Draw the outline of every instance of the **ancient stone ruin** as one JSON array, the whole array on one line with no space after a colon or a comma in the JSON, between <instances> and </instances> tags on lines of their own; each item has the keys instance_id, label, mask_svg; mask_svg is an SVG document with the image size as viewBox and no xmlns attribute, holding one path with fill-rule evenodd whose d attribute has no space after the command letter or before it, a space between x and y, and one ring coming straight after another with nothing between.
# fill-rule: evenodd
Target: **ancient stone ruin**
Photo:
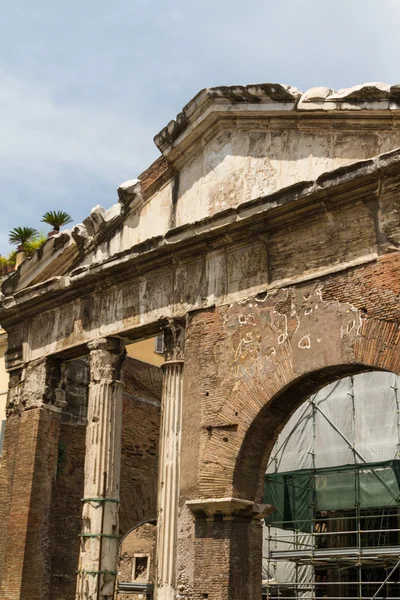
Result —
<instances>
[{"instance_id":1,"label":"ancient stone ruin","mask_svg":"<svg viewBox=\"0 0 400 600\"><path fill-rule=\"evenodd\" d=\"M83 223L52 238L2 284L0 322L8 334L7 365L10 377L4 445L0 475L0 598L4 600L112 600L116 591L120 535L137 525L137 536L124 553L138 580L154 573L154 596L159 600L261 600L261 522L274 508L263 501L264 476L270 452L284 424L307 397L340 377L377 369L400 374L400 199L400 87L374 83L339 91L316 87L304 93L279 83L204 89L154 139L162 155L145 173L119 186L117 203L107 210L97 205ZM157 416L131 405L130 419L124 414L124 345L164 332L165 350L157 485L154 467L140 470L142 457L136 458L136 469L148 497L138 494L134 475L129 479L135 502L122 499L124 457L132 457L140 427L157 426ZM157 542L146 546L140 537L157 518ZM144 386L139 365L131 364L128 372ZM158 394L146 385L148 402ZM156 515L143 506L154 503Z\"/></svg>"}]
</instances>

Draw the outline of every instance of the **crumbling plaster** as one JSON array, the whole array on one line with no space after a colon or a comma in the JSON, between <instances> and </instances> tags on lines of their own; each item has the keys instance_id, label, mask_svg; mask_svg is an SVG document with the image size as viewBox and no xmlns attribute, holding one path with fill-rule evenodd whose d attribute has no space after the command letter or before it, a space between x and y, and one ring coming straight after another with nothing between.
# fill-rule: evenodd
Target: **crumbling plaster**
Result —
<instances>
[{"instance_id":1,"label":"crumbling plaster","mask_svg":"<svg viewBox=\"0 0 400 600\"><path fill-rule=\"evenodd\" d=\"M177 585L181 598L200 599L203 593L216 600L240 600L245 588L247 598L260 598L259 580L261 545L256 532L232 523L232 518L222 519L216 500L237 498L250 504L262 502L265 470L270 453L281 429L300 404L325 385L339 378L363 371L381 369L399 374L400 309L399 252L393 252L373 262L330 275L319 280L251 296L245 300L194 312L189 316L185 349L184 404L182 423L182 440ZM193 518L189 511L203 502L217 508L219 520Z\"/></svg>"},{"instance_id":2,"label":"crumbling plaster","mask_svg":"<svg viewBox=\"0 0 400 600\"><path fill-rule=\"evenodd\" d=\"M357 160L366 159L400 146L400 133L390 121L389 130L378 132L368 130L368 122L363 125L342 121L341 128L333 129L331 119L325 124L321 118L317 130L315 122L288 121L283 117L275 125L254 122L250 125L243 124L234 130L228 125L213 138L189 164L182 167L176 213L176 225L193 222L231 207L237 206L249 200L270 194L297 182L313 180L323 173L348 164Z\"/></svg>"},{"instance_id":3,"label":"crumbling plaster","mask_svg":"<svg viewBox=\"0 0 400 600\"><path fill-rule=\"evenodd\" d=\"M198 470L189 468L184 459L182 489L196 489L196 494L203 498L232 496L254 499L254 488L234 489L234 474L238 455L245 435L260 411L276 394L306 373L320 370L333 365L355 365L355 343L362 333L362 313L350 304L328 301L324 297L324 285L311 283L294 288L276 290L270 293L259 294L239 303L219 307L208 314L212 327L205 325L206 318L200 313L195 313L190 321L187 350L190 355L198 345L199 366L189 363L185 373L188 395L201 398L201 413L197 420L199 426L195 429L189 417L189 425L184 421L184 449L186 437L193 437L197 429L199 436ZM278 429L284 422L279 422L279 415L274 415L270 422ZM296 410L296 403L303 399L299 396L289 410ZM268 436L268 443L273 443L274 439ZM192 406L189 410L197 411L198 407ZM193 452L188 460L193 464Z\"/></svg>"}]
</instances>

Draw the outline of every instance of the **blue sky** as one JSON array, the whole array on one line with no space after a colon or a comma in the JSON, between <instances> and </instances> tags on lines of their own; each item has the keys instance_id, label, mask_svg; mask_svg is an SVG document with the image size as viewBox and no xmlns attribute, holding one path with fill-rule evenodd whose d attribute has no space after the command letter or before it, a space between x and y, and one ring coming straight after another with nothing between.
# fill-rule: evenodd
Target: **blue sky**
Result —
<instances>
[{"instance_id":1,"label":"blue sky","mask_svg":"<svg viewBox=\"0 0 400 600\"><path fill-rule=\"evenodd\" d=\"M152 138L202 88L212 86L272 82L288 83L300 89L323 85L339 88L369 81L400 82L400 0L241 0L67 0L0 0L0 254L9 252L8 231L16 225L32 225L42 230L39 217L48 209L68 210L76 222L82 221L97 203L107 207L116 202L116 189L121 182L136 177L159 155Z\"/></svg>"}]
</instances>

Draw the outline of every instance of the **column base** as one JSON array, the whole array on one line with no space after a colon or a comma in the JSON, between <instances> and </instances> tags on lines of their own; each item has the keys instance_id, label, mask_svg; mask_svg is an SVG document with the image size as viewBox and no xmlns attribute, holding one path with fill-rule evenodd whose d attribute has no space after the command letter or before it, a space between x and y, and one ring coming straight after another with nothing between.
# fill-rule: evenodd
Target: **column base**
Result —
<instances>
[{"instance_id":1,"label":"column base","mask_svg":"<svg viewBox=\"0 0 400 600\"><path fill-rule=\"evenodd\" d=\"M166 584L157 589L157 600L175 600L176 596L176 592L175 591L170 585Z\"/></svg>"}]
</instances>

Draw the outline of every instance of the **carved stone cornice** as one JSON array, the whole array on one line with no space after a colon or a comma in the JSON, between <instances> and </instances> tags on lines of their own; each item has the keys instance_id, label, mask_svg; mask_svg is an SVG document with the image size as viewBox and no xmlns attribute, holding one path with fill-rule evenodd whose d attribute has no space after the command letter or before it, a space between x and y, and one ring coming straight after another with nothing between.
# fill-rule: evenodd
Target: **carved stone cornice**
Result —
<instances>
[{"instance_id":1,"label":"carved stone cornice","mask_svg":"<svg viewBox=\"0 0 400 600\"><path fill-rule=\"evenodd\" d=\"M89 350L90 378L90 383L98 383L104 381L120 381L122 368L126 354L125 343L119 338L115 338L109 337L97 339L87 344Z\"/></svg>"},{"instance_id":2,"label":"carved stone cornice","mask_svg":"<svg viewBox=\"0 0 400 600\"><path fill-rule=\"evenodd\" d=\"M210 134L210 130L224 122L238 127L242 121L248 128L250 123L267 121L269 126L271 117L278 117L281 123L286 119L304 127L312 121L317 111L320 125L340 115L341 120L348 118L349 122L362 121L366 114L388 121L398 118L400 106L400 86L381 83L368 83L337 91L326 87L314 87L303 93L296 88L275 83L264 83L246 86L226 86L203 89L184 107L174 120L170 121L154 138L155 144L174 167L181 168L184 163L191 160L197 146Z\"/></svg>"},{"instance_id":3,"label":"carved stone cornice","mask_svg":"<svg viewBox=\"0 0 400 600\"><path fill-rule=\"evenodd\" d=\"M269 504L259 504L252 501L233 497L226 497L224 498L214 498L190 500L186 501L186 506L199 518L221 517L225 518L242 517L258 520L262 519L276 510L274 506Z\"/></svg>"},{"instance_id":4,"label":"carved stone cornice","mask_svg":"<svg viewBox=\"0 0 400 600\"><path fill-rule=\"evenodd\" d=\"M183 362L184 358L185 334L185 326L186 322L184 318L181 319L177 318L165 318L159 320L164 337L164 354L166 363L171 362Z\"/></svg>"},{"instance_id":5,"label":"carved stone cornice","mask_svg":"<svg viewBox=\"0 0 400 600\"><path fill-rule=\"evenodd\" d=\"M226 234L230 241L228 246L254 237L255 232L268 233L282 227L303 221L310 215L314 214L317 206L323 211L328 197L331 204L336 202L335 197L352 205L365 200L378 202L381 186L380 181L384 182L387 175L400 167L400 149L371 159L360 161L321 175L314 181L303 181L265 196L249 201L193 223L184 224L161 235L132 246L128 251L124 250L103 262L79 266L64 276L50 277L45 281L18 290L18 272L7 278L2 287L4 296L0 304L0 321L7 330L19 326L22 320L37 316L38 311L53 310L55 305L61 310L70 302L88 295L94 295L94 290L101 290L101 294L118 284L128 282L131 287L137 286L141 276L148 278L158 269L172 269L172 265L190 256L205 257L213 243ZM167 303L173 306L173 296ZM191 305L190 310L198 308Z\"/></svg>"}]
</instances>

